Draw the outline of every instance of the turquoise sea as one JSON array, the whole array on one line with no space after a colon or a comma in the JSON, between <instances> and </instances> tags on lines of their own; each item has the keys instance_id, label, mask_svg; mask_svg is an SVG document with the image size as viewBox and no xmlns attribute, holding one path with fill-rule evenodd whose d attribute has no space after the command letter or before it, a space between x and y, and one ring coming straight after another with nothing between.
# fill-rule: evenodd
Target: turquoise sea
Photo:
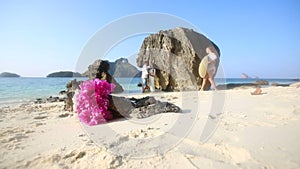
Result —
<instances>
[{"instance_id":1,"label":"turquoise sea","mask_svg":"<svg viewBox=\"0 0 300 169\"><path fill-rule=\"evenodd\" d=\"M56 96L61 91L66 89L66 84L74 78L36 78L23 77L19 78L0 78L0 107L7 106L14 104L22 103L34 100L37 98L45 98L51 96ZM130 93L137 93L141 92L141 88L137 87L137 84L142 80L139 78L115 78L124 88L125 92ZM254 82L258 79L252 79L232 78L228 78L226 79L216 79L216 84L233 83L249 83ZM266 80L270 83L275 82L282 84L289 84L295 82L294 80L290 79L260 79L258 80ZM76 78L78 80L84 80L87 78Z\"/></svg>"}]
</instances>

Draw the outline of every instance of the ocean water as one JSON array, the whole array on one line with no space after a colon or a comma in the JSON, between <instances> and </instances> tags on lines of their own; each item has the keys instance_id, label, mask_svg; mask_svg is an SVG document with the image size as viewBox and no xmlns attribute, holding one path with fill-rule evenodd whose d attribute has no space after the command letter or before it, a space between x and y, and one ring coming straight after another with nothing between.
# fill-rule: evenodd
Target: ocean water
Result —
<instances>
[{"instance_id":1,"label":"ocean water","mask_svg":"<svg viewBox=\"0 0 300 169\"><path fill-rule=\"evenodd\" d=\"M32 78L23 77L19 78L0 78L0 106L14 104L19 103L23 103L29 101L35 100L37 98L45 98L51 96L58 95L59 92L66 89L66 83L72 80L74 78Z\"/></svg>"},{"instance_id":2,"label":"ocean water","mask_svg":"<svg viewBox=\"0 0 300 169\"><path fill-rule=\"evenodd\" d=\"M35 100L37 98L45 98L51 96L57 96L59 92L66 89L66 84L74 78L30 78L23 77L19 78L0 78L0 107L6 106L14 104L22 103ZM142 89L136 85L142 80L139 78L115 78L123 87L126 93L140 93ZM254 82L258 79L252 79L230 78L225 79L216 79L217 85L227 83L225 84L232 83L250 83ZM295 80L289 79L260 79L258 80L266 80L270 83L275 82L282 84L289 84L295 82ZM76 78L78 80L84 80L88 78Z\"/></svg>"}]
</instances>

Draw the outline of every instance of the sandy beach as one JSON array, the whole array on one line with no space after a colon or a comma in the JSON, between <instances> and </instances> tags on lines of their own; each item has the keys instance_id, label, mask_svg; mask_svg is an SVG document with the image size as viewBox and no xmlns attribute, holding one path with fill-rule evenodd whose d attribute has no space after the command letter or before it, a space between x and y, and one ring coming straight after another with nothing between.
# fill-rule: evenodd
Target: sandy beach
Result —
<instances>
[{"instance_id":1,"label":"sandy beach","mask_svg":"<svg viewBox=\"0 0 300 169\"><path fill-rule=\"evenodd\" d=\"M0 159L0 168L231 168L262 168L266 169L281 168L300 168L300 148L299 144L300 138L300 88L294 87L269 87L263 89L263 95L250 95L254 88L225 90L221 91L158 93L149 94L159 100L171 102L182 108L182 113L163 113L142 120L134 119L122 119L91 127L81 124L76 114L71 112L63 111L63 103L25 104L18 106L5 107L0 109L0 140L1 144ZM142 97L148 94L141 94L134 97Z\"/></svg>"}]
</instances>

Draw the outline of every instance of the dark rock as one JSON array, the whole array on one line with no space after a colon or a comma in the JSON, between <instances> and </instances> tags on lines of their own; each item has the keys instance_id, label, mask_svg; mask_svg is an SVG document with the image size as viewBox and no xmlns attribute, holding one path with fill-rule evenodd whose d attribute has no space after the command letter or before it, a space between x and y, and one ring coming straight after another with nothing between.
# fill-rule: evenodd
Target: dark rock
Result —
<instances>
[{"instance_id":1,"label":"dark rock","mask_svg":"<svg viewBox=\"0 0 300 169\"><path fill-rule=\"evenodd\" d=\"M124 91L121 85L114 79L109 72L111 70L110 65L110 64L108 61L96 60L93 64L88 67L88 71L83 74L86 75L91 79L97 78L103 80L107 80L107 82L112 83L116 86L113 91L113 93L119 93ZM77 82L76 79L74 79L66 85L67 89L67 97L65 100L65 105L64 110L74 111L73 110L73 101L72 99L75 93L75 90L78 89L81 82ZM128 59L121 59L116 62L116 64L121 64L119 65L125 64L129 64L127 60ZM115 67L119 67L121 66L117 66Z\"/></svg>"},{"instance_id":2,"label":"dark rock","mask_svg":"<svg viewBox=\"0 0 300 169\"><path fill-rule=\"evenodd\" d=\"M41 98L37 98L34 102L35 104L39 104L46 103L46 100Z\"/></svg>"},{"instance_id":3,"label":"dark rock","mask_svg":"<svg viewBox=\"0 0 300 169\"><path fill-rule=\"evenodd\" d=\"M106 61L109 63L109 67L110 67L108 71L109 74L116 78L119 77L140 77L141 73L138 69L128 62L128 59L124 58L120 58L114 62L110 62ZM83 75L90 78L91 79L95 78L98 71L98 69L102 61L103 60L99 59L89 66L87 71L83 73Z\"/></svg>"},{"instance_id":4,"label":"dark rock","mask_svg":"<svg viewBox=\"0 0 300 169\"><path fill-rule=\"evenodd\" d=\"M218 47L211 41L203 35L190 29L182 28L176 28L170 30L162 31L151 35L145 38L139 52L137 60L137 66L142 67L144 62L145 61L149 61L150 65L155 64L157 80L155 83L155 88L165 91L199 90L202 82L202 78L200 77L198 72L199 64L203 57L207 55L206 50L207 46L214 46L220 56L220 51ZM206 90L210 88L210 83L207 83ZM218 68L218 62L217 65Z\"/></svg>"},{"instance_id":5,"label":"dark rock","mask_svg":"<svg viewBox=\"0 0 300 169\"><path fill-rule=\"evenodd\" d=\"M276 86L287 87L291 85L289 84L282 84L275 82L273 82L272 81L271 86Z\"/></svg>"},{"instance_id":6,"label":"dark rock","mask_svg":"<svg viewBox=\"0 0 300 169\"><path fill-rule=\"evenodd\" d=\"M72 80L66 84L66 88L67 88L66 94L68 95L68 93L73 92L75 92L76 89L79 89L79 85L84 81L77 81L77 79L74 79Z\"/></svg>"},{"instance_id":7,"label":"dark rock","mask_svg":"<svg viewBox=\"0 0 300 169\"><path fill-rule=\"evenodd\" d=\"M59 92L60 95L64 95L68 92L65 90L63 90Z\"/></svg>"},{"instance_id":8,"label":"dark rock","mask_svg":"<svg viewBox=\"0 0 300 169\"><path fill-rule=\"evenodd\" d=\"M59 101L59 97L54 97L50 96L50 97L46 99L46 101L51 103Z\"/></svg>"},{"instance_id":9,"label":"dark rock","mask_svg":"<svg viewBox=\"0 0 300 169\"><path fill-rule=\"evenodd\" d=\"M114 91L113 89L113 93L120 93L124 91L121 85L114 79L109 72L110 68L110 65L108 61L101 61L96 74L96 78L97 78L101 80L105 80L109 83L113 83L115 86Z\"/></svg>"},{"instance_id":10,"label":"dark rock","mask_svg":"<svg viewBox=\"0 0 300 169\"><path fill-rule=\"evenodd\" d=\"M67 117L71 114L67 113L62 113L64 114L61 114L57 117L62 118Z\"/></svg>"},{"instance_id":11,"label":"dark rock","mask_svg":"<svg viewBox=\"0 0 300 169\"><path fill-rule=\"evenodd\" d=\"M146 97L138 99L134 98L130 98L130 99L124 97L110 96L110 99L109 110L113 112L113 117L116 118L122 117L133 118L144 118L149 117L156 114L172 112L176 113L180 113L181 109L177 106L171 103L165 102L161 102L157 100L153 97Z\"/></svg>"},{"instance_id":12,"label":"dark rock","mask_svg":"<svg viewBox=\"0 0 300 169\"><path fill-rule=\"evenodd\" d=\"M69 111L73 111L73 100L72 100L76 90L79 89L79 85L84 81L78 81L75 79L73 79L73 80L67 83L66 86L67 89L66 94L66 98L64 100L65 105L64 106L64 110Z\"/></svg>"},{"instance_id":13,"label":"dark rock","mask_svg":"<svg viewBox=\"0 0 300 169\"><path fill-rule=\"evenodd\" d=\"M266 80L257 80L255 83L255 84L260 85L269 85L269 82Z\"/></svg>"},{"instance_id":14,"label":"dark rock","mask_svg":"<svg viewBox=\"0 0 300 169\"><path fill-rule=\"evenodd\" d=\"M181 109L173 104L166 102L162 102L158 101L154 104L152 104L148 106L144 106L140 108L136 108L130 111L130 117L135 118L141 119L142 118L146 118L157 114L164 113L172 112L177 113L181 112Z\"/></svg>"},{"instance_id":15,"label":"dark rock","mask_svg":"<svg viewBox=\"0 0 300 169\"><path fill-rule=\"evenodd\" d=\"M64 110L67 111L73 111L73 103L74 105L72 98L74 97L72 96L73 97L68 97L65 99L64 100L65 105L64 106Z\"/></svg>"},{"instance_id":16,"label":"dark rock","mask_svg":"<svg viewBox=\"0 0 300 169\"><path fill-rule=\"evenodd\" d=\"M66 98L60 98L59 97L58 102L64 102Z\"/></svg>"},{"instance_id":17,"label":"dark rock","mask_svg":"<svg viewBox=\"0 0 300 169\"><path fill-rule=\"evenodd\" d=\"M90 78L88 79L93 79L97 77L98 78L103 80L107 80L109 83L113 83L116 86L113 92L114 93L120 93L124 91L121 85L117 82L113 76L112 77L110 71L114 69L114 66L111 67L110 65L114 65L107 61L102 60L98 59L100 60L96 60L93 64L89 65L88 69L89 70L82 74L88 77ZM127 70L122 70L125 71ZM121 64L120 62L119 64Z\"/></svg>"},{"instance_id":18,"label":"dark rock","mask_svg":"<svg viewBox=\"0 0 300 169\"><path fill-rule=\"evenodd\" d=\"M38 117L34 117L34 119L44 119L48 117L49 116L36 116Z\"/></svg>"},{"instance_id":19,"label":"dark rock","mask_svg":"<svg viewBox=\"0 0 300 169\"><path fill-rule=\"evenodd\" d=\"M229 84L222 84L217 86L218 89L221 90L231 89L240 88L244 88L242 89L247 88L252 88L257 86L257 84L251 83L240 83L242 84L236 83L231 83Z\"/></svg>"},{"instance_id":20,"label":"dark rock","mask_svg":"<svg viewBox=\"0 0 300 169\"><path fill-rule=\"evenodd\" d=\"M93 63L92 64L88 66L88 70L87 71L83 73L83 76L90 78L88 79L92 79L96 78L97 72L98 74L98 69L102 60L98 59L100 60L93 61L95 62Z\"/></svg>"},{"instance_id":21,"label":"dark rock","mask_svg":"<svg viewBox=\"0 0 300 169\"><path fill-rule=\"evenodd\" d=\"M142 98L140 99L132 98L128 99L131 100L132 105L136 108L144 106L147 106L155 103L156 101L154 97L147 96L147 97Z\"/></svg>"},{"instance_id":22,"label":"dark rock","mask_svg":"<svg viewBox=\"0 0 300 169\"><path fill-rule=\"evenodd\" d=\"M38 98L33 102L36 104L50 103L57 102L59 99L59 97L48 96L50 97L46 98Z\"/></svg>"},{"instance_id":23,"label":"dark rock","mask_svg":"<svg viewBox=\"0 0 300 169\"><path fill-rule=\"evenodd\" d=\"M237 83L221 84L216 87L221 90L231 89L240 88L244 89L246 88L250 88L257 87L261 85L269 85L269 82L265 80L257 80L256 82L252 83Z\"/></svg>"},{"instance_id":24,"label":"dark rock","mask_svg":"<svg viewBox=\"0 0 300 169\"><path fill-rule=\"evenodd\" d=\"M14 73L6 72L2 72L0 75L0 77L20 77L20 75Z\"/></svg>"}]
</instances>

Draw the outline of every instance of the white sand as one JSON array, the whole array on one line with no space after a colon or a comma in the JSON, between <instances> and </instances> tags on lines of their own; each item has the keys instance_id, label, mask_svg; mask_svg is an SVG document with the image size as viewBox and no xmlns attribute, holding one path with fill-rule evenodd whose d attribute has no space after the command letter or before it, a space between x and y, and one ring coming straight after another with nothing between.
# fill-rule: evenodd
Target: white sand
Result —
<instances>
[{"instance_id":1,"label":"white sand","mask_svg":"<svg viewBox=\"0 0 300 169\"><path fill-rule=\"evenodd\" d=\"M300 88L292 87L271 87L262 89L265 94L254 96L249 94L254 89L245 89L211 92L156 93L152 94L158 99L172 102L183 108L183 113L179 114L174 113L160 114L143 120L131 119L124 119L111 122L107 124L90 127L80 124L76 114L63 111L63 103L36 104L5 108L0 108L0 150L0 168L300 168L300 92Z\"/></svg>"}]
</instances>

